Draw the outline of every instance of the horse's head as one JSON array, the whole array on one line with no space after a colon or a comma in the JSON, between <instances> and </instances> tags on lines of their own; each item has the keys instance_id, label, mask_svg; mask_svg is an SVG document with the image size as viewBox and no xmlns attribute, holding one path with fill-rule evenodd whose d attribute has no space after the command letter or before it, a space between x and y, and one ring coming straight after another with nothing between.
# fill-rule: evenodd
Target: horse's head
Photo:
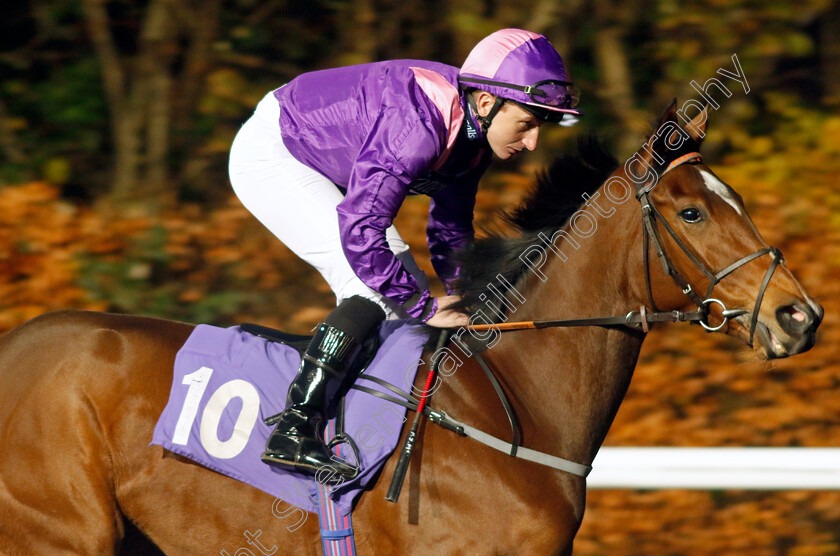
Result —
<instances>
[{"instance_id":1,"label":"horse's head","mask_svg":"<svg viewBox=\"0 0 840 556\"><path fill-rule=\"evenodd\" d=\"M703 164L698 152L707 128L708 114L705 109L683 126L678 119L676 100L665 112L647 143L616 174L635 183L637 197L642 205L645 240L648 244L646 266L647 296L655 309L672 310L698 305L710 312L703 324L710 329L721 329L753 346L761 357L768 359L790 356L810 349L815 341L815 333L823 315L823 308L809 297L785 265L781 253L764 241L746 211L740 196Z\"/></svg>"}]
</instances>

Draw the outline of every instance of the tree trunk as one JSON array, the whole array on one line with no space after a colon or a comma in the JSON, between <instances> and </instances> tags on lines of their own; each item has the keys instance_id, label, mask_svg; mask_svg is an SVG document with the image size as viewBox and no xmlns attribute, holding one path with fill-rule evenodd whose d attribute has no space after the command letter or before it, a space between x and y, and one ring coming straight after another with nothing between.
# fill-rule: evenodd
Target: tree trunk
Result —
<instances>
[{"instance_id":1,"label":"tree trunk","mask_svg":"<svg viewBox=\"0 0 840 556\"><path fill-rule=\"evenodd\" d=\"M0 100L0 151L2 155L9 163L16 164L23 164L26 160L26 156L17 139L10 123L5 103Z\"/></svg>"},{"instance_id":2,"label":"tree trunk","mask_svg":"<svg viewBox=\"0 0 840 556\"><path fill-rule=\"evenodd\" d=\"M136 102L130 97L125 69L111 35L109 21L103 0L83 0L83 9L89 33L100 64L105 95L109 106L114 156L112 184L110 194L119 197L124 196L133 190L137 177L139 162L139 142L136 134L142 123L135 107Z\"/></svg>"},{"instance_id":3,"label":"tree trunk","mask_svg":"<svg viewBox=\"0 0 840 556\"><path fill-rule=\"evenodd\" d=\"M83 0L84 13L91 38L101 66L103 84L111 113L112 139L114 153L113 180L106 202L128 205L146 213L156 213L175 198L169 170L173 121L173 96L179 100L176 104L180 129L189 129L204 79L210 67L210 53L220 14L220 0L208 0L191 6L183 0L150 0L146 6L135 54L120 54L114 42L104 0ZM179 38L186 44L183 64L175 64L182 51ZM180 73L173 76L173 67L181 67Z\"/></svg>"},{"instance_id":4,"label":"tree trunk","mask_svg":"<svg viewBox=\"0 0 840 556\"><path fill-rule=\"evenodd\" d=\"M113 175L110 192L107 196L117 201L131 197L137 186L140 164L140 140L139 133L142 127L143 119L137 98L139 92L131 97L127 95L123 98L117 107L112 107L111 114L112 139L114 152Z\"/></svg>"},{"instance_id":5,"label":"tree trunk","mask_svg":"<svg viewBox=\"0 0 840 556\"><path fill-rule=\"evenodd\" d=\"M629 28L629 22L618 21L620 14L609 0L596 0L594 13L597 23L593 44L596 62L601 83L599 94L604 106L609 107L610 114L620 122L621 135L617 142L620 152L630 154L639 148L647 131L647 122L635 106L629 60L626 54L627 47L623 42L623 29Z\"/></svg>"},{"instance_id":6,"label":"tree trunk","mask_svg":"<svg viewBox=\"0 0 840 556\"><path fill-rule=\"evenodd\" d=\"M212 45L217 36L221 10L221 0L194 0L190 2L182 1L177 4L179 8L178 18L180 23L186 27L191 38L184 55L183 68L174 83L177 93L170 97L171 107L171 128L174 133L170 143L171 149L177 158L183 161L178 170L177 182L181 184L206 182L203 176L207 163L201 160L201 155L194 151L192 141L194 136L188 132L195 124L196 109L205 88L205 78L211 69L214 60ZM277 4L265 3L263 8L266 17L271 17L271 12L277 8ZM256 25L259 21L250 23Z\"/></svg>"},{"instance_id":7,"label":"tree trunk","mask_svg":"<svg viewBox=\"0 0 840 556\"><path fill-rule=\"evenodd\" d=\"M583 0L569 0L561 3L556 0L540 0L533 4L531 15L524 27L525 29L542 34L548 33L551 28L559 24L563 27L566 20L570 18L576 18L583 7ZM556 36L549 36L553 46L563 55L567 55L571 51L572 45L569 40L568 34L564 33Z\"/></svg>"},{"instance_id":8,"label":"tree trunk","mask_svg":"<svg viewBox=\"0 0 840 556\"><path fill-rule=\"evenodd\" d=\"M164 196L167 191L170 115L170 95L171 83L169 68L177 49L173 20L174 12L169 5L171 0L156 0L149 5L141 36L141 58L138 65L145 80L146 98L145 115L146 121L144 173L144 183L137 186L143 190L143 197L153 198L165 202Z\"/></svg>"},{"instance_id":9,"label":"tree trunk","mask_svg":"<svg viewBox=\"0 0 840 556\"><path fill-rule=\"evenodd\" d=\"M339 31L343 36L340 43L344 45L345 54L339 57L340 65L347 65L371 62L377 59L378 41L378 34L375 26L376 20L375 0L352 0L344 9L348 20L353 22L351 24L339 26Z\"/></svg>"},{"instance_id":10,"label":"tree trunk","mask_svg":"<svg viewBox=\"0 0 840 556\"><path fill-rule=\"evenodd\" d=\"M826 107L835 108L840 107L840 27L838 23L840 19L840 1L835 0L829 10L820 16L819 31L819 53L820 76L822 87L822 102Z\"/></svg>"}]
</instances>

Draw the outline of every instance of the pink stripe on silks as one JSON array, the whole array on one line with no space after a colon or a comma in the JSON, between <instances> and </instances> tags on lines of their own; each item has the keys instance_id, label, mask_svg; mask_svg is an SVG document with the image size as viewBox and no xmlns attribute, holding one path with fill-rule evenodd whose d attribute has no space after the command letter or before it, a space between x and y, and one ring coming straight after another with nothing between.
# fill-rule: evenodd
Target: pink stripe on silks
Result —
<instances>
[{"instance_id":1,"label":"pink stripe on silks","mask_svg":"<svg viewBox=\"0 0 840 556\"><path fill-rule=\"evenodd\" d=\"M433 71L417 67L412 67L416 81L425 94L429 97L438 109L447 128L447 134L445 148L433 165L431 169L437 169L441 167L448 157L455 142L464 117L464 112L460 102L460 95L457 88L450 83L441 75Z\"/></svg>"},{"instance_id":2,"label":"pink stripe on silks","mask_svg":"<svg viewBox=\"0 0 840 556\"><path fill-rule=\"evenodd\" d=\"M539 34L519 29L506 29L492 34L479 42L473 50L477 55L470 54L461 69L461 73L489 77L495 75L504 59L510 52L529 40L540 38Z\"/></svg>"}]
</instances>

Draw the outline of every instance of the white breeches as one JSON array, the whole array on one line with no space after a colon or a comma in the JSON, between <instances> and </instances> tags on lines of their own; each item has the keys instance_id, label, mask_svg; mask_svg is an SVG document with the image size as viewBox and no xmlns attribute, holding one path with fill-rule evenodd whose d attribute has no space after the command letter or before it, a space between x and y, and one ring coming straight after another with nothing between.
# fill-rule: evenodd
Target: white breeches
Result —
<instances>
[{"instance_id":1,"label":"white breeches","mask_svg":"<svg viewBox=\"0 0 840 556\"><path fill-rule=\"evenodd\" d=\"M403 318L407 316L398 305L367 286L357 277L346 259L341 246L336 208L344 197L336 185L324 176L300 162L291 155L283 143L279 126L280 108L272 92L257 105L254 113L238 132L231 147L229 167L230 178L234 191L244 206L282 242L298 256L318 270L336 295L336 302L357 295L377 302L391 318ZM406 244L393 225L386 230L386 238L391 250L405 267L417 280L422 290L427 287L426 276L418 267Z\"/></svg>"}]
</instances>

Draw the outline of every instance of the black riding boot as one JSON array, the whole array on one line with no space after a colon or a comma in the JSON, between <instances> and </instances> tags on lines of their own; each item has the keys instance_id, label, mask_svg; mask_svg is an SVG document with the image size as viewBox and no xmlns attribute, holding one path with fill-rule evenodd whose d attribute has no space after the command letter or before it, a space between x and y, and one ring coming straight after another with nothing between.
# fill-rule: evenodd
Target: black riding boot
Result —
<instances>
[{"instance_id":1,"label":"black riding boot","mask_svg":"<svg viewBox=\"0 0 840 556\"><path fill-rule=\"evenodd\" d=\"M319 326L303 356L300 368L288 391L286 409L281 413L265 420L266 424L277 424L268 440L261 461L312 475L327 465L343 477L353 477L357 469L332 458L332 453L323 440L321 424L327 408L359 349L359 345L367 336L385 317L381 308L374 302L355 296L342 302Z\"/></svg>"}]
</instances>

